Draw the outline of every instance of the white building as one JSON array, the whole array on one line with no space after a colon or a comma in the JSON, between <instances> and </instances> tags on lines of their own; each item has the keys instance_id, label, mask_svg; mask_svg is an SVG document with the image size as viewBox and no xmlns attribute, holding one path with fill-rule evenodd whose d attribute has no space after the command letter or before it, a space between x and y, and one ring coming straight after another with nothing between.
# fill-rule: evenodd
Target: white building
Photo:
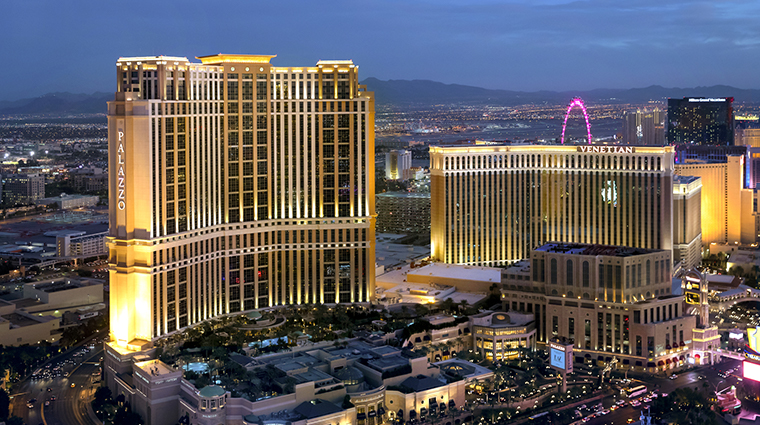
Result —
<instances>
[{"instance_id":1,"label":"white building","mask_svg":"<svg viewBox=\"0 0 760 425\"><path fill-rule=\"evenodd\" d=\"M412 156L410 151L402 150L392 150L386 154L386 161L385 165L386 179L391 180L407 180L412 178L411 171L410 173Z\"/></svg>"}]
</instances>

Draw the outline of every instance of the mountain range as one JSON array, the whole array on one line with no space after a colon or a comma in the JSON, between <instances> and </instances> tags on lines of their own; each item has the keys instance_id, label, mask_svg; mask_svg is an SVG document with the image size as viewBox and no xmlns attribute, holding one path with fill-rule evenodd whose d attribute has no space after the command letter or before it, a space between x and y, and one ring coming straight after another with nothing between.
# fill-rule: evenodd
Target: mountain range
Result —
<instances>
[{"instance_id":1,"label":"mountain range","mask_svg":"<svg viewBox=\"0 0 760 425\"><path fill-rule=\"evenodd\" d=\"M660 101L669 97L678 98L689 96L718 97L734 97L737 103L751 103L760 102L760 89L742 89L724 85L690 88L667 88L656 85L643 88L623 89L598 89L586 91L541 91L529 92L491 89L455 84L448 84L427 80L381 80L370 77L361 82L371 91L375 91L377 105L407 106L445 104L460 104L506 106L529 104L564 104L574 97L579 96L587 103L645 103L651 100ZM65 115L106 113L106 102L113 99L113 93L74 94L67 91L13 101L0 101L0 116L17 115Z\"/></svg>"},{"instance_id":2,"label":"mountain range","mask_svg":"<svg viewBox=\"0 0 760 425\"><path fill-rule=\"evenodd\" d=\"M698 97L734 97L736 102L760 103L760 89L741 89L724 85L690 88L668 88L656 85L642 88L622 89L598 89L586 91L542 91L528 92L490 89L456 84L448 84L427 80L391 80L385 81L374 78L368 78L360 83L365 84L368 90L375 92L377 104L392 104L401 105L455 103L510 106L526 104L564 104L574 97L579 96L587 103L645 103L649 101L661 101L667 98Z\"/></svg>"}]
</instances>

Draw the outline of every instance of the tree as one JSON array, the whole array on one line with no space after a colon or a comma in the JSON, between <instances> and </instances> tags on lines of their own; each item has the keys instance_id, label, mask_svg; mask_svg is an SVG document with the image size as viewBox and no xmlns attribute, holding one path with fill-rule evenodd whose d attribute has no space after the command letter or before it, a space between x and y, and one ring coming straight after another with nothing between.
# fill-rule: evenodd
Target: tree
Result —
<instances>
[{"instance_id":1,"label":"tree","mask_svg":"<svg viewBox=\"0 0 760 425\"><path fill-rule=\"evenodd\" d=\"M132 411L128 403L125 403L124 406L120 407L117 411L113 421L113 425L144 425L144 421L140 415Z\"/></svg>"},{"instance_id":2,"label":"tree","mask_svg":"<svg viewBox=\"0 0 760 425\"><path fill-rule=\"evenodd\" d=\"M0 388L0 421L3 421L7 419L10 413L9 407L10 403L10 399L8 394L5 390Z\"/></svg>"},{"instance_id":3,"label":"tree","mask_svg":"<svg viewBox=\"0 0 760 425\"><path fill-rule=\"evenodd\" d=\"M730 269L729 273L734 276L741 277L745 274L744 269L740 266L735 266Z\"/></svg>"},{"instance_id":4,"label":"tree","mask_svg":"<svg viewBox=\"0 0 760 425\"><path fill-rule=\"evenodd\" d=\"M13 415L5 421L6 425L25 425L22 418L21 418L17 416Z\"/></svg>"}]
</instances>

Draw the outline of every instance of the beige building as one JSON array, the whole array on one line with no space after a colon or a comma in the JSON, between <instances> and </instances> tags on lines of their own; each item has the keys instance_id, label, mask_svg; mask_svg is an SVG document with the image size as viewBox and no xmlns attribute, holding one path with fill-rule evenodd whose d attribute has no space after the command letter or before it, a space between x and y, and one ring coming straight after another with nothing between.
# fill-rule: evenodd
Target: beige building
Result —
<instances>
[{"instance_id":1,"label":"beige building","mask_svg":"<svg viewBox=\"0 0 760 425\"><path fill-rule=\"evenodd\" d=\"M107 253L105 242L109 232L103 232L76 236L72 235L56 236L56 257L68 257L82 259L89 257L101 256Z\"/></svg>"},{"instance_id":2,"label":"beige building","mask_svg":"<svg viewBox=\"0 0 760 425\"><path fill-rule=\"evenodd\" d=\"M431 249L434 260L446 263L494 266L509 264L529 256L531 249L549 241L621 245L653 249L673 249L673 197L674 151L673 147L509 145L504 146L431 147Z\"/></svg>"},{"instance_id":3,"label":"beige building","mask_svg":"<svg viewBox=\"0 0 760 425\"><path fill-rule=\"evenodd\" d=\"M116 64L117 93L108 106L109 140L110 236L108 240L111 294L111 337L116 345L139 349L158 337L220 315L287 304L368 302L374 291L374 97L359 83L358 68L350 61L321 61L311 67L279 67L269 64L274 55L219 55L200 57L198 63L183 57L121 57Z\"/></svg>"},{"instance_id":4,"label":"beige building","mask_svg":"<svg viewBox=\"0 0 760 425\"><path fill-rule=\"evenodd\" d=\"M726 162L704 162L688 160L683 164L675 165L675 172L680 175L700 177L702 182L701 209L702 244L719 243L735 243L750 244L755 243L757 232L755 221L753 201L753 190L745 189L744 179L745 175L744 156L729 155Z\"/></svg>"},{"instance_id":5,"label":"beige building","mask_svg":"<svg viewBox=\"0 0 760 425\"><path fill-rule=\"evenodd\" d=\"M673 187L673 221L674 225L673 232L673 254L674 260L681 260L685 269L699 266L702 258L701 195L702 186L701 178L690 176L675 176Z\"/></svg>"},{"instance_id":6,"label":"beige building","mask_svg":"<svg viewBox=\"0 0 760 425\"><path fill-rule=\"evenodd\" d=\"M289 352L257 357L234 355L233 360L249 370L274 367L280 377L275 378L274 384L282 388L281 392L259 400L252 401L242 397L233 397L221 387L213 385L198 389L191 382L184 379L181 369L176 369L156 359L154 349L136 353L110 344L105 355L106 383L116 396L123 395L137 413L150 425L175 423L180 417L187 416L191 425L241 425L245 424L272 425L287 423L294 425L330 424L351 425L380 425L397 419L422 418L438 411L457 409L465 403L465 387L473 380L492 376L491 372L479 366L460 368L460 377L445 373L454 369L431 365L425 357L411 351L387 346L375 346L360 340L350 340L345 347L335 347L330 343L295 348ZM292 382L292 389L285 389L287 382ZM351 405L343 405L347 398Z\"/></svg>"},{"instance_id":7,"label":"beige building","mask_svg":"<svg viewBox=\"0 0 760 425\"><path fill-rule=\"evenodd\" d=\"M687 314L682 296L672 295L671 251L585 244L548 243L532 252L530 261L505 269L502 300L506 310L532 313L536 316L537 340L544 342L553 337L566 337L575 341L574 354L576 363L605 363L615 357L619 359L618 367L652 371L666 369L682 365L688 360L692 332L696 325L696 317Z\"/></svg>"},{"instance_id":8,"label":"beige building","mask_svg":"<svg viewBox=\"0 0 760 425\"><path fill-rule=\"evenodd\" d=\"M33 314L24 308L20 308L16 303L0 300L0 345L5 346L34 345L43 342L52 343L61 338L58 330L60 326L60 321L58 318L48 315Z\"/></svg>"},{"instance_id":9,"label":"beige building","mask_svg":"<svg viewBox=\"0 0 760 425\"><path fill-rule=\"evenodd\" d=\"M471 318L473 342L474 349L485 358L494 361L502 361L521 357L528 351L534 351L536 347L536 329L534 315L511 311L507 313L497 312L484 312Z\"/></svg>"},{"instance_id":10,"label":"beige building","mask_svg":"<svg viewBox=\"0 0 760 425\"><path fill-rule=\"evenodd\" d=\"M98 204L99 200L99 196L73 195L63 194L60 196L45 198L35 201L35 204L40 205L44 205L57 204L59 209L72 209L90 206L94 206Z\"/></svg>"},{"instance_id":11,"label":"beige building","mask_svg":"<svg viewBox=\"0 0 760 425\"><path fill-rule=\"evenodd\" d=\"M404 150L393 150L385 154L385 169L386 179L391 180L407 180L412 178L410 169L411 167L412 155L410 151Z\"/></svg>"}]
</instances>

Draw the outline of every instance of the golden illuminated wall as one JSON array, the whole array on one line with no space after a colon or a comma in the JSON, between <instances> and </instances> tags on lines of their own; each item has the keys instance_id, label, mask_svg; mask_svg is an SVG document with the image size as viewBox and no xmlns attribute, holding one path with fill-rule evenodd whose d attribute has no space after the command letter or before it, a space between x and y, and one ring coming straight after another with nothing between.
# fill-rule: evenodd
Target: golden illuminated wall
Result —
<instances>
[{"instance_id":1,"label":"golden illuminated wall","mask_svg":"<svg viewBox=\"0 0 760 425\"><path fill-rule=\"evenodd\" d=\"M597 148L596 152L573 146L477 146L473 147L434 147L430 149L431 167L431 247L433 257L438 261L457 264L504 265L527 257L531 249L549 241L592 243L672 250L672 196L673 148L638 147L616 151L607 147Z\"/></svg>"},{"instance_id":2,"label":"golden illuminated wall","mask_svg":"<svg viewBox=\"0 0 760 425\"><path fill-rule=\"evenodd\" d=\"M712 163L690 162L676 165L676 173L685 176L698 176L702 179L701 213L702 238L703 244L716 243L732 243L736 242L750 244L755 242L755 224L752 215L753 205L751 189L744 189L744 158L740 156L728 156L726 163Z\"/></svg>"},{"instance_id":3,"label":"golden illuminated wall","mask_svg":"<svg viewBox=\"0 0 760 425\"><path fill-rule=\"evenodd\" d=\"M749 146L755 148L760 148L760 128L746 128L744 129L737 129L735 139L737 145L742 145Z\"/></svg>"},{"instance_id":4,"label":"golden illuminated wall","mask_svg":"<svg viewBox=\"0 0 760 425\"><path fill-rule=\"evenodd\" d=\"M701 192L702 186L700 177L679 177L673 185L674 203L673 211L674 235L673 254L674 260L681 260L686 268L697 267L701 262L702 231L701 218Z\"/></svg>"},{"instance_id":5,"label":"golden illuminated wall","mask_svg":"<svg viewBox=\"0 0 760 425\"><path fill-rule=\"evenodd\" d=\"M117 64L118 93L109 105L110 217L109 259L111 279L111 318L113 338L122 346L138 347L157 337L219 315L285 304L367 302L374 294L374 95L358 84L358 68L350 61L320 61L314 67L276 68L268 62L275 56L255 55L213 55L194 63L179 57L120 58Z\"/></svg>"}]
</instances>

